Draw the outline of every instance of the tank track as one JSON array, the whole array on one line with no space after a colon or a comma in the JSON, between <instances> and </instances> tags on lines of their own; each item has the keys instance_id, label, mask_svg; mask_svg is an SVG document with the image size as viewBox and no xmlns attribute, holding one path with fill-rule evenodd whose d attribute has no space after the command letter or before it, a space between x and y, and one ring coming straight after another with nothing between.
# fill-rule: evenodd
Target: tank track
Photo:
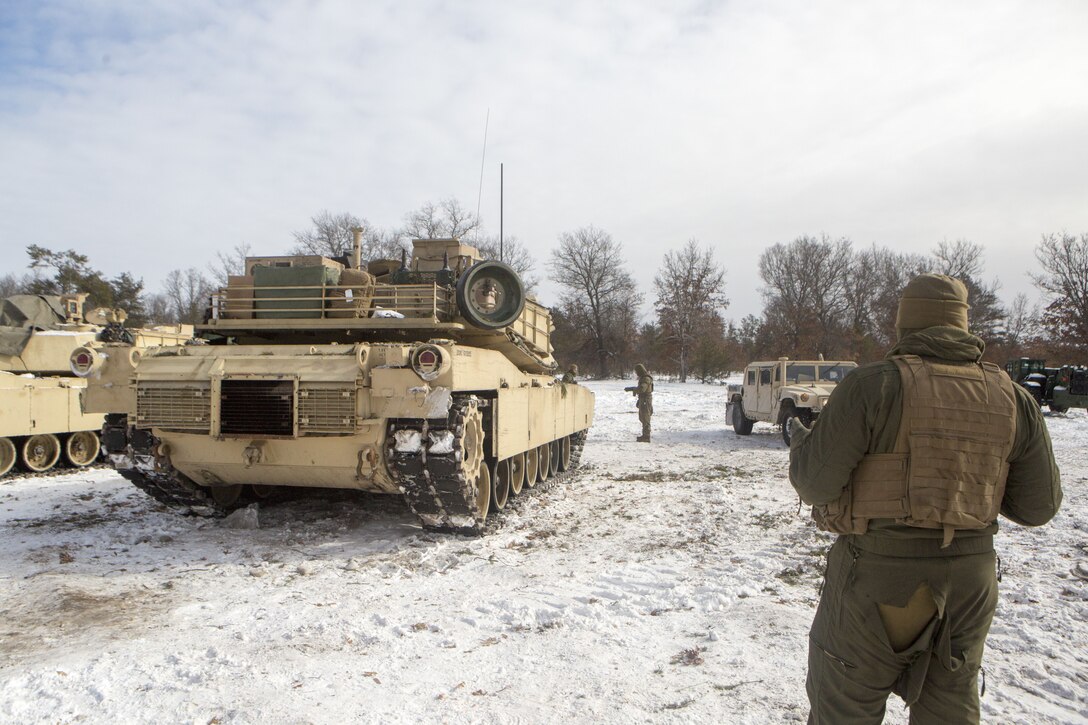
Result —
<instances>
[{"instance_id":1,"label":"tank track","mask_svg":"<svg viewBox=\"0 0 1088 725\"><path fill-rule=\"evenodd\" d=\"M111 454L110 458L118 472L135 486L156 500L171 508L203 516L224 516L236 507L225 508L215 503L204 487L199 486L171 467L161 465L152 455L131 454Z\"/></svg>"},{"instance_id":2,"label":"tank track","mask_svg":"<svg viewBox=\"0 0 1088 725\"><path fill-rule=\"evenodd\" d=\"M58 463L47 470L38 472L20 469L18 465L6 474L0 477L0 485L8 484L16 480L29 479L46 479L75 474L85 471L111 468L110 464L101 460L96 460L95 462L81 467L76 467L66 464Z\"/></svg>"},{"instance_id":3,"label":"tank track","mask_svg":"<svg viewBox=\"0 0 1088 725\"><path fill-rule=\"evenodd\" d=\"M451 408L448 420L423 420L421 424L391 422L388 430L387 465L412 512L422 521L425 528L471 534L479 533L474 482L467 481L461 466L461 450L467 406L467 401L459 401ZM420 434L419 450L398 450L396 432L417 430ZM448 453L436 454L428 450L428 443L437 439L449 438L445 432L452 433Z\"/></svg>"},{"instance_id":4,"label":"tank track","mask_svg":"<svg viewBox=\"0 0 1088 725\"><path fill-rule=\"evenodd\" d=\"M388 445L386 458L390 472L403 494L410 509L421 521L425 529L467 535L481 535L499 513L494 511L486 521L480 521L474 482L467 481L460 464L460 454L467 406L464 401L458 401L451 409L448 421L432 420L390 423L387 439ZM572 435L571 462L567 471L560 473L551 481L566 478L579 464L586 437L586 430ZM420 431L420 445L418 450L398 450L396 432L408 430ZM434 454L428 451L428 441L440 440L445 431L453 433L451 453Z\"/></svg>"}]
</instances>

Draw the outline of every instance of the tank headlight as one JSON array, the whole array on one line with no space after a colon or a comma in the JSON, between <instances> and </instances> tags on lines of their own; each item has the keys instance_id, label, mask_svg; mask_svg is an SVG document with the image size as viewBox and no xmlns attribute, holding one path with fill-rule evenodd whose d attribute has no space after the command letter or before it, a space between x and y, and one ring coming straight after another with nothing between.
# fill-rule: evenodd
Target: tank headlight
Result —
<instances>
[{"instance_id":1,"label":"tank headlight","mask_svg":"<svg viewBox=\"0 0 1088 725\"><path fill-rule=\"evenodd\" d=\"M70 356L70 368L74 375L81 377L86 377L93 371L101 366L103 357L90 347L81 346L73 351Z\"/></svg>"},{"instance_id":2,"label":"tank headlight","mask_svg":"<svg viewBox=\"0 0 1088 725\"><path fill-rule=\"evenodd\" d=\"M422 379L426 381L434 380L448 369L448 355L442 348L429 344L424 344L414 349L411 356L411 366L414 372Z\"/></svg>"}]
</instances>

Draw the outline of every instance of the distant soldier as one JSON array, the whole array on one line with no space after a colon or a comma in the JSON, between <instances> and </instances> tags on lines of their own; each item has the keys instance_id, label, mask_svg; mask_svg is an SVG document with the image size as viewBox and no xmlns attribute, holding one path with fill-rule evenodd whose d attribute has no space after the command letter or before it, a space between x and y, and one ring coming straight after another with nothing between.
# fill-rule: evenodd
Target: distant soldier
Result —
<instances>
[{"instance_id":1,"label":"distant soldier","mask_svg":"<svg viewBox=\"0 0 1088 725\"><path fill-rule=\"evenodd\" d=\"M576 377L578 374L578 368L576 364L571 364L566 372L562 376L561 382L565 384L576 384Z\"/></svg>"},{"instance_id":2,"label":"distant soldier","mask_svg":"<svg viewBox=\"0 0 1088 725\"><path fill-rule=\"evenodd\" d=\"M632 392L637 398L637 404L640 421L642 425L642 435L635 439L639 442L651 442L651 417L653 413L653 379L643 364L635 364L635 371L638 376L638 385L626 387L625 391Z\"/></svg>"}]
</instances>

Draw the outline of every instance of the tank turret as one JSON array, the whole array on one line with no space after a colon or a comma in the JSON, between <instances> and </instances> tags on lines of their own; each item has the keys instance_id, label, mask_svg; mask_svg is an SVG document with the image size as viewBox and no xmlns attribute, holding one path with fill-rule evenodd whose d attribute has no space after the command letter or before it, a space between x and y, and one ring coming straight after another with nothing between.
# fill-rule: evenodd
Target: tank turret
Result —
<instances>
[{"instance_id":1,"label":"tank turret","mask_svg":"<svg viewBox=\"0 0 1088 725\"><path fill-rule=\"evenodd\" d=\"M107 420L105 445L116 468L137 485L166 503L202 513L223 513L279 485L348 488L403 495L426 527L479 532L490 512L503 508L509 495L575 466L593 413L593 394L581 386L557 383L550 339L551 312L528 297L517 272L502 262L483 259L477 249L456 239L414 240L411 255L362 263L358 229L352 255L334 259L316 256L250 257L243 276L232 277L214 299L199 333L209 344L153 351L129 362L117 356L89 370L89 401L114 415Z\"/></svg>"}]
</instances>

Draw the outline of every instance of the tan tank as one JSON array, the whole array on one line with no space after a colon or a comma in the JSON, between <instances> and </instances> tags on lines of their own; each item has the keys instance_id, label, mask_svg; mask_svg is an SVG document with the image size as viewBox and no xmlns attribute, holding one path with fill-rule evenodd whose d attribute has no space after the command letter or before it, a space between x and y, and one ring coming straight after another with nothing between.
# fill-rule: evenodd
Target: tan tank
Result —
<instances>
[{"instance_id":1,"label":"tan tank","mask_svg":"<svg viewBox=\"0 0 1088 725\"><path fill-rule=\"evenodd\" d=\"M374 261L361 268L357 233L354 261L317 257L264 257L247 259L246 275L233 278L213 299L208 321L197 330L207 344L154 350L133 359L119 347L94 355L82 370L91 382L85 399L88 410L125 413L107 416L103 443L111 461L124 476L158 500L181 509L207 514L224 513L279 486L326 487L402 495L426 528L478 533L490 512L503 508L511 495L576 466L594 412L594 395L582 386L557 382L550 344L550 311L528 298L516 273L505 263L481 260L477 250L456 240L415 240L411 259Z\"/></svg>"},{"instance_id":2,"label":"tan tank","mask_svg":"<svg viewBox=\"0 0 1088 725\"><path fill-rule=\"evenodd\" d=\"M44 472L62 460L71 466L82 467L89 465L99 456L99 433L105 418L101 413L87 413L81 407L80 396L87 383L70 369L70 357L76 348L95 349L112 340L124 340L136 349L163 344L176 344L192 337L192 326L130 330L123 328L124 312L98 309L84 315L83 306L86 293L59 296L16 295L0 301L0 476L8 474L19 463L30 472Z\"/></svg>"}]
</instances>

